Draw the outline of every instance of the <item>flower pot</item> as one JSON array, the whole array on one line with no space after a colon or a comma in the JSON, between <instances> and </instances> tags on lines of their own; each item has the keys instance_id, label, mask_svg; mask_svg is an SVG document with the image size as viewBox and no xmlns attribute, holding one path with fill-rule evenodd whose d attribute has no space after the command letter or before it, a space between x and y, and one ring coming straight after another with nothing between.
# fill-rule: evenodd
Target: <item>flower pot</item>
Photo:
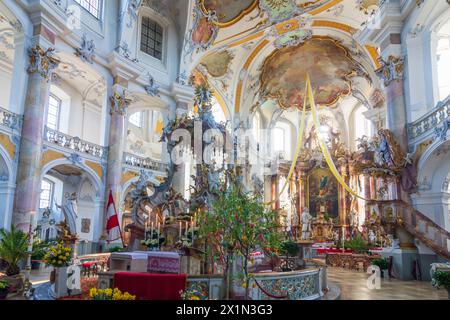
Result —
<instances>
[{"instance_id":1,"label":"flower pot","mask_svg":"<svg viewBox=\"0 0 450 320\"><path fill-rule=\"evenodd\" d=\"M5 289L0 289L0 300L5 300L7 297L9 292L9 288L3 288Z\"/></svg>"},{"instance_id":2,"label":"flower pot","mask_svg":"<svg viewBox=\"0 0 450 320\"><path fill-rule=\"evenodd\" d=\"M56 298L59 298L68 296L67 279L67 267L58 267L60 268L55 268L55 292Z\"/></svg>"},{"instance_id":3,"label":"flower pot","mask_svg":"<svg viewBox=\"0 0 450 320\"><path fill-rule=\"evenodd\" d=\"M32 261L31 266L32 270L39 270L41 265L41 262L37 261Z\"/></svg>"}]
</instances>

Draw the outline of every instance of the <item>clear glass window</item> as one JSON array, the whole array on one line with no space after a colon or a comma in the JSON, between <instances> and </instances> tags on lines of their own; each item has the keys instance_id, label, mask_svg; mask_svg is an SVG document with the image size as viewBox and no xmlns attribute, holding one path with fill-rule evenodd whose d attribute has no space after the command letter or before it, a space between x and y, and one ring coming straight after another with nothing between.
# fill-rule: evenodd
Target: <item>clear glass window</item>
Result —
<instances>
[{"instance_id":1,"label":"clear glass window","mask_svg":"<svg viewBox=\"0 0 450 320\"><path fill-rule=\"evenodd\" d=\"M40 202L39 208L42 209L51 208L52 203L53 199L53 183L47 180L43 180L41 183L41 187Z\"/></svg>"},{"instance_id":2,"label":"clear glass window","mask_svg":"<svg viewBox=\"0 0 450 320\"><path fill-rule=\"evenodd\" d=\"M61 100L52 95L50 95L47 113L46 126L51 129L56 130L60 129L59 128L59 117L61 104Z\"/></svg>"},{"instance_id":3,"label":"clear glass window","mask_svg":"<svg viewBox=\"0 0 450 320\"><path fill-rule=\"evenodd\" d=\"M100 19L100 15L101 9L100 11L101 0L75 0L76 4L77 3L87 11L95 17L95 18Z\"/></svg>"},{"instance_id":4,"label":"clear glass window","mask_svg":"<svg viewBox=\"0 0 450 320\"><path fill-rule=\"evenodd\" d=\"M133 114L129 117L129 122L135 126L141 128L142 128L143 124L143 113L141 112L137 112Z\"/></svg>"},{"instance_id":5,"label":"clear glass window","mask_svg":"<svg viewBox=\"0 0 450 320\"><path fill-rule=\"evenodd\" d=\"M163 28L156 22L147 17L142 17L141 34L141 42L140 47L142 51L151 56L159 60L162 60L163 33Z\"/></svg>"}]
</instances>

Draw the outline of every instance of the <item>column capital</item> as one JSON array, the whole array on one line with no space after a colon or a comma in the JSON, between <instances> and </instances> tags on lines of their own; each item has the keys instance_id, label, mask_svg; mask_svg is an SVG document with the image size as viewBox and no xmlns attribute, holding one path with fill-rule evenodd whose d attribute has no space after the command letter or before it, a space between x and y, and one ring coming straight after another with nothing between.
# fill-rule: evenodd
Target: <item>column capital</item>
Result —
<instances>
[{"instance_id":1,"label":"column capital","mask_svg":"<svg viewBox=\"0 0 450 320\"><path fill-rule=\"evenodd\" d=\"M391 54L385 61L382 57L378 58L379 63L380 61L381 67L375 71L376 73L384 83L385 88L390 85L390 83L396 80L403 80L404 72L404 57L395 56Z\"/></svg>"},{"instance_id":2,"label":"column capital","mask_svg":"<svg viewBox=\"0 0 450 320\"><path fill-rule=\"evenodd\" d=\"M53 72L58 66L61 61L54 56L55 52L55 48L49 48L45 50L39 45L35 45L34 47L30 48L28 53L29 55L29 66L27 70L29 74L39 73L45 80L50 81Z\"/></svg>"},{"instance_id":3,"label":"column capital","mask_svg":"<svg viewBox=\"0 0 450 320\"><path fill-rule=\"evenodd\" d=\"M110 110L110 114L117 113L123 116L125 116L127 112L129 106L131 102L131 99L127 98L126 95L126 90L122 88L122 94L119 89L116 88L110 98L110 104L111 102Z\"/></svg>"}]
</instances>

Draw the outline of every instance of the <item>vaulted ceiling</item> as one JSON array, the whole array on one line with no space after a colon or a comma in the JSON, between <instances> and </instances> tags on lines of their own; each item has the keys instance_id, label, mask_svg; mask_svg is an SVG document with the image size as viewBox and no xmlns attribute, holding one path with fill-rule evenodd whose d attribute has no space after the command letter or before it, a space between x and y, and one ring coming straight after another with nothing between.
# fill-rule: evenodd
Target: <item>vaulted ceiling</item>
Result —
<instances>
[{"instance_id":1,"label":"vaulted ceiling","mask_svg":"<svg viewBox=\"0 0 450 320\"><path fill-rule=\"evenodd\" d=\"M245 117L263 105L270 105L270 115L278 108L298 107L302 105L305 74L310 74L318 103L334 108L340 105L353 105L360 103L373 106L374 95L379 95L379 82L374 72L379 66L377 48L370 43L358 43L358 34L376 14L379 0L197 0L193 10L193 15L184 49L184 59L189 71L197 77L208 81L213 88L219 101L231 114L240 114Z\"/></svg>"}]
</instances>

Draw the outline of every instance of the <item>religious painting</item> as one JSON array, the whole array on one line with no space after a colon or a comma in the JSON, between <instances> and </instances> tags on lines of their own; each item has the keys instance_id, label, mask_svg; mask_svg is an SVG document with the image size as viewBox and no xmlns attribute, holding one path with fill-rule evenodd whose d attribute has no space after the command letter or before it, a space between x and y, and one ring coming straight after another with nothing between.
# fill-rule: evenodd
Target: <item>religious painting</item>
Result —
<instances>
[{"instance_id":1,"label":"religious painting","mask_svg":"<svg viewBox=\"0 0 450 320\"><path fill-rule=\"evenodd\" d=\"M327 215L333 218L338 217L339 213L339 206L338 183L337 181L329 169L319 168L312 171L308 177L308 187L309 207L311 215L316 216L322 210L326 216Z\"/></svg>"},{"instance_id":2,"label":"religious painting","mask_svg":"<svg viewBox=\"0 0 450 320\"><path fill-rule=\"evenodd\" d=\"M220 52L209 55L202 60L200 64L205 67L209 74L214 77L221 77L225 75L228 71L229 66L233 58L233 56L229 51L225 50Z\"/></svg>"},{"instance_id":3,"label":"religious painting","mask_svg":"<svg viewBox=\"0 0 450 320\"><path fill-rule=\"evenodd\" d=\"M214 33L214 26L208 22L207 18L205 17L201 17L192 33L192 41L196 44L202 46L208 46L208 45L213 37Z\"/></svg>"},{"instance_id":4,"label":"religious painting","mask_svg":"<svg viewBox=\"0 0 450 320\"><path fill-rule=\"evenodd\" d=\"M306 74L310 76L316 104L328 106L334 105L341 97L349 95L352 90L351 78L355 76L369 77L360 64L351 57L348 50L334 39L329 37L315 36L295 46L288 46L275 50L264 62L261 75L261 92L264 97L276 99L281 108L286 109L294 107L303 108L306 80Z\"/></svg>"},{"instance_id":5,"label":"religious painting","mask_svg":"<svg viewBox=\"0 0 450 320\"><path fill-rule=\"evenodd\" d=\"M256 0L200 0L201 9L206 15L209 12L215 12L217 16L219 26L228 26L237 22L244 16L252 11L257 5L258 1Z\"/></svg>"},{"instance_id":6,"label":"religious painting","mask_svg":"<svg viewBox=\"0 0 450 320\"><path fill-rule=\"evenodd\" d=\"M81 222L81 232L84 233L90 233L91 219L82 219Z\"/></svg>"},{"instance_id":7,"label":"religious painting","mask_svg":"<svg viewBox=\"0 0 450 320\"><path fill-rule=\"evenodd\" d=\"M263 11L267 13L270 23L279 22L310 11L314 9L318 8L327 2L329 0L260 0L260 6Z\"/></svg>"}]
</instances>

